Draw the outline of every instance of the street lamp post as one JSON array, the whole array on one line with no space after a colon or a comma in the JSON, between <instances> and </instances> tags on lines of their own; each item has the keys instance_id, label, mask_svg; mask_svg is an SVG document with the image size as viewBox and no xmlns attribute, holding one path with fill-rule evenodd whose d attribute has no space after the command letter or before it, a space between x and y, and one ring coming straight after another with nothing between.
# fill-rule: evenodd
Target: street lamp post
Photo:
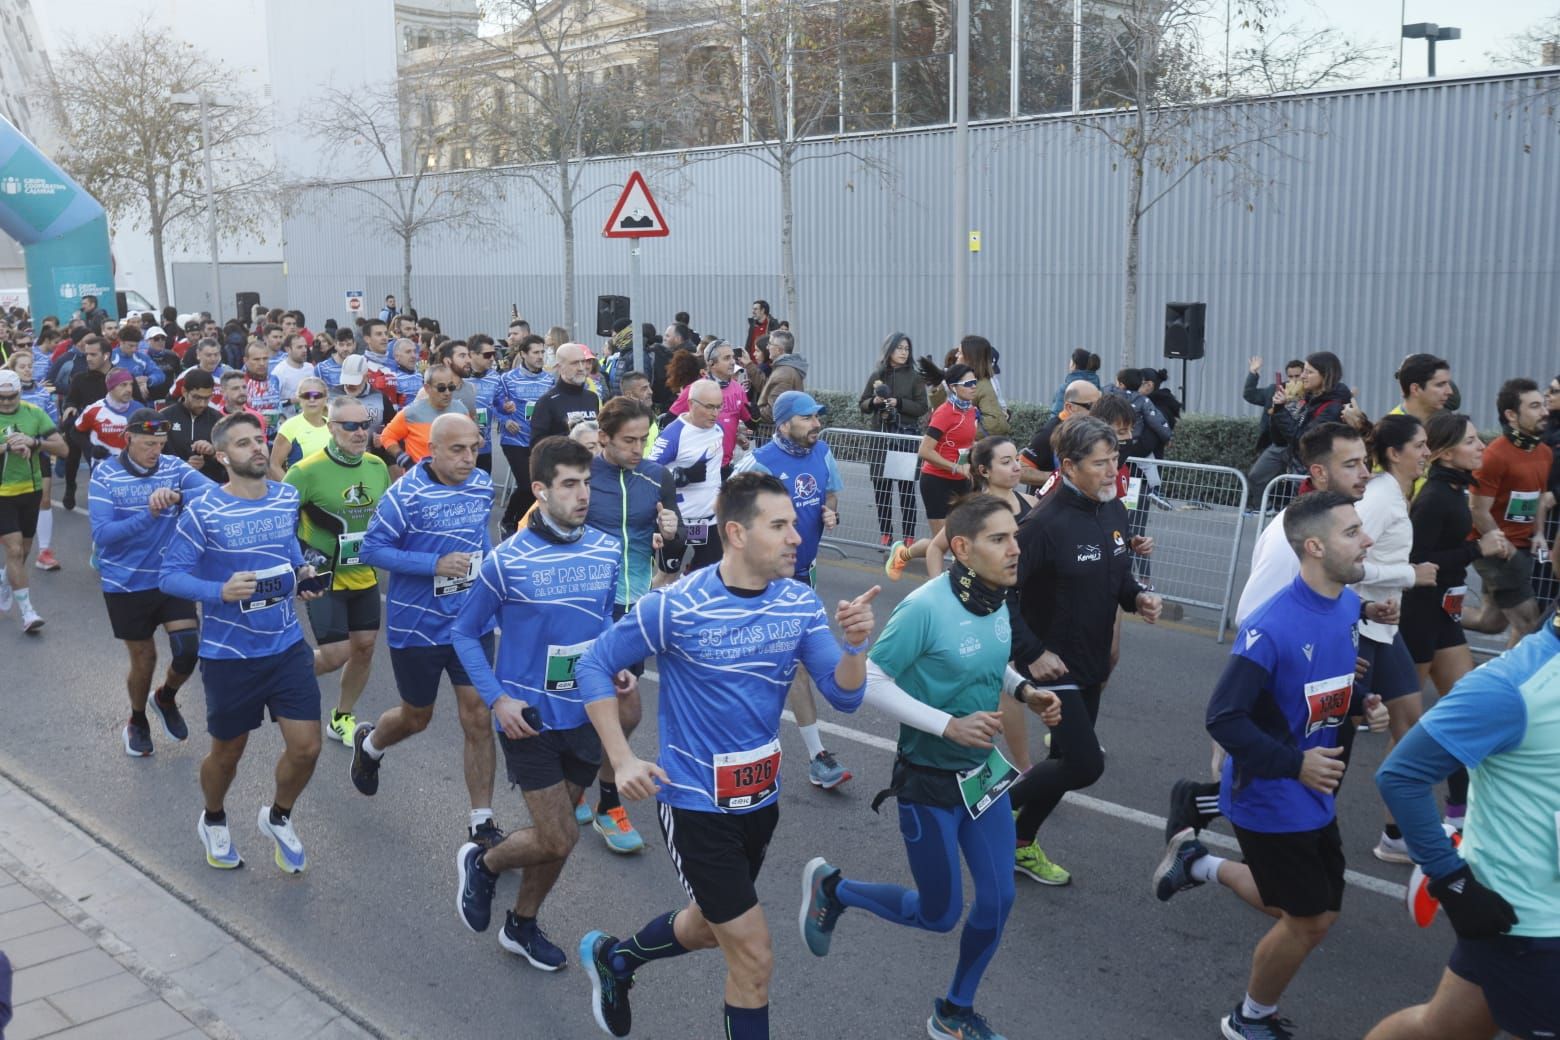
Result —
<instances>
[{"instance_id":1,"label":"street lamp post","mask_svg":"<svg viewBox=\"0 0 1560 1040\"><path fill-rule=\"evenodd\" d=\"M172 100L177 104L197 106L199 111L204 174L212 304L211 316L220 326L221 322L222 297L213 167L210 143L209 111L213 103L204 92L193 94L185 92L173 95Z\"/></svg>"},{"instance_id":2,"label":"street lamp post","mask_svg":"<svg viewBox=\"0 0 1560 1040\"><path fill-rule=\"evenodd\" d=\"M1436 77L1436 43L1442 41L1457 40L1461 38L1461 31L1459 27L1441 26L1436 23L1423 22L1402 25L1402 35L1403 39L1426 39L1428 47L1428 76L1432 78Z\"/></svg>"}]
</instances>

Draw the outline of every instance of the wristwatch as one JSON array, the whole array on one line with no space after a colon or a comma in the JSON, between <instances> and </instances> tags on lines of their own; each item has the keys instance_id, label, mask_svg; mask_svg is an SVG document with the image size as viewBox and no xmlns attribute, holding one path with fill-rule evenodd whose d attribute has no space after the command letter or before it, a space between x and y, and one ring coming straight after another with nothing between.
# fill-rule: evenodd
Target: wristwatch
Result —
<instances>
[{"instance_id":1,"label":"wristwatch","mask_svg":"<svg viewBox=\"0 0 1560 1040\"><path fill-rule=\"evenodd\" d=\"M1029 702L1028 698L1025 692L1027 688L1033 688L1035 685L1026 679L1021 681L1013 688L1012 693L1013 698L1019 703L1027 706Z\"/></svg>"}]
</instances>

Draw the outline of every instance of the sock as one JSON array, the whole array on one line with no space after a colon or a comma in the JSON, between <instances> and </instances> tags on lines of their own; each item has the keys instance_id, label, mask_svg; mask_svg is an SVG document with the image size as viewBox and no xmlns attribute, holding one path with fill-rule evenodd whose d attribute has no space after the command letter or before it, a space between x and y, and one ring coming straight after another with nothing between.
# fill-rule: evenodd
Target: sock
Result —
<instances>
[{"instance_id":1,"label":"sock","mask_svg":"<svg viewBox=\"0 0 1560 1040\"><path fill-rule=\"evenodd\" d=\"M1199 882L1219 884L1218 869L1227 860L1209 853L1197 859L1190 864L1189 873L1192 879Z\"/></svg>"},{"instance_id":2,"label":"sock","mask_svg":"<svg viewBox=\"0 0 1560 1040\"><path fill-rule=\"evenodd\" d=\"M171 691L165 686L160 686L154 693L155 700L164 706L171 705L175 702L175 693Z\"/></svg>"},{"instance_id":3,"label":"sock","mask_svg":"<svg viewBox=\"0 0 1560 1040\"><path fill-rule=\"evenodd\" d=\"M146 714L144 710L132 710L130 717L130 722L135 726L143 729L148 728L148 722Z\"/></svg>"},{"instance_id":4,"label":"sock","mask_svg":"<svg viewBox=\"0 0 1560 1040\"><path fill-rule=\"evenodd\" d=\"M1465 819L1466 811L1466 806L1462 803L1447 802L1445 806L1445 814L1448 820L1454 821L1459 823Z\"/></svg>"},{"instance_id":5,"label":"sock","mask_svg":"<svg viewBox=\"0 0 1560 1040\"><path fill-rule=\"evenodd\" d=\"M13 593L16 605L19 612L24 614L32 609L30 598L30 590L22 588L15 588Z\"/></svg>"},{"instance_id":6,"label":"sock","mask_svg":"<svg viewBox=\"0 0 1560 1040\"><path fill-rule=\"evenodd\" d=\"M48 551L52 545L53 518L51 509L40 510L37 522L35 541L40 552Z\"/></svg>"},{"instance_id":7,"label":"sock","mask_svg":"<svg viewBox=\"0 0 1560 1040\"><path fill-rule=\"evenodd\" d=\"M813 760L824 750L819 732L818 725L816 723L806 726L797 726L808 751L809 761Z\"/></svg>"},{"instance_id":8,"label":"sock","mask_svg":"<svg viewBox=\"0 0 1560 1040\"><path fill-rule=\"evenodd\" d=\"M274 826L279 826L287 822L291 812L291 806L284 807L274 804L270 807L269 817L270 823Z\"/></svg>"},{"instance_id":9,"label":"sock","mask_svg":"<svg viewBox=\"0 0 1560 1040\"><path fill-rule=\"evenodd\" d=\"M1389 823L1384 826L1384 833L1389 839L1398 840L1402 840L1402 832L1398 825L1394 823Z\"/></svg>"},{"instance_id":10,"label":"sock","mask_svg":"<svg viewBox=\"0 0 1560 1040\"><path fill-rule=\"evenodd\" d=\"M208 826L217 826L226 824L226 815L224 809L220 809L215 812L208 810L204 812L204 820Z\"/></svg>"},{"instance_id":11,"label":"sock","mask_svg":"<svg viewBox=\"0 0 1560 1040\"><path fill-rule=\"evenodd\" d=\"M470 810L469 821L469 826L470 830L474 831L484 823L488 823L494 821L494 814L491 808L479 808Z\"/></svg>"},{"instance_id":12,"label":"sock","mask_svg":"<svg viewBox=\"0 0 1560 1040\"><path fill-rule=\"evenodd\" d=\"M1265 1005L1257 1003L1248 993L1244 998L1241 1010L1242 1017L1249 1021L1253 1021L1265 1018L1275 1013L1278 1005Z\"/></svg>"},{"instance_id":13,"label":"sock","mask_svg":"<svg viewBox=\"0 0 1560 1040\"><path fill-rule=\"evenodd\" d=\"M615 784L600 780L596 814L601 815L621 806L621 802L618 790Z\"/></svg>"},{"instance_id":14,"label":"sock","mask_svg":"<svg viewBox=\"0 0 1560 1040\"><path fill-rule=\"evenodd\" d=\"M373 736L371 732L365 736L362 744L362 748L365 754L373 760L377 761L381 759L384 751L376 747L373 743Z\"/></svg>"},{"instance_id":15,"label":"sock","mask_svg":"<svg viewBox=\"0 0 1560 1040\"><path fill-rule=\"evenodd\" d=\"M766 1040L770 1037L768 1005L758 1008L740 1008L727 1004L724 1008L724 1037L728 1040Z\"/></svg>"},{"instance_id":16,"label":"sock","mask_svg":"<svg viewBox=\"0 0 1560 1040\"><path fill-rule=\"evenodd\" d=\"M948 999L944 998L941 1002L940 1010L944 1013L949 1015L966 1014L974 1009L971 1005L962 1005Z\"/></svg>"},{"instance_id":17,"label":"sock","mask_svg":"<svg viewBox=\"0 0 1560 1040\"><path fill-rule=\"evenodd\" d=\"M678 912L672 912L652 919L634 935L617 943L608 953L607 959L614 972L622 976L629 975L650 961L678 956L689 952L675 937L674 922Z\"/></svg>"}]
</instances>

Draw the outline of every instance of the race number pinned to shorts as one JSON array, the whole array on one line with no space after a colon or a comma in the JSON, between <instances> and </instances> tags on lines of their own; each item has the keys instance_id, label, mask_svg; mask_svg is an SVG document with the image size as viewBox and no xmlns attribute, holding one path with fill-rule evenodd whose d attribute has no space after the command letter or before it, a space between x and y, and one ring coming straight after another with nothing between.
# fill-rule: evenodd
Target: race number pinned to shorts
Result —
<instances>
[{"instance_id":1,"label":"race number pinned to shorts","mask_svg":"<svg viewBox=\"0 0 1560 1040\"><path fill-rule=\"evenodd\" d=\"M1443 594L1441 605L1445 614L1455 621L1460 621L1467 589L1466 586L1458 586L1447 589Z\"/></svg>"},{"instance_id":2,"label":"race number pinned to shorts","mask_svg":"<svg viewBox=\"0 0 1560 1040\"><path fill-rule=\"evenodd\" d=\"M1140 476L1128 479L1123 497L1123 504L1127 510L1132 511L1138 509L1144 481Z\"/></svg>"},{"instance_id":3,"label":"race number pinned to shorts","mask_svg":"<svg viewBox=\"0 0 1560 1040\"><path fill-rule=\"evenodd\" d=\"M1009 789L1018 778L1018 771L1005 757L999 748L993 747L985 762L979 766L957 774L960 793L966 808L972 817L977 819Z\"/></svg>"},{"instance_id":4,"label":"race number pinned to shorts","mask_svg":"<svg viewBox=\"0 0 1560 1040\"><path fill-rule=\"evenodd\" d=\"M1309 713L1306 731L1307 736L1325 727L1336 727L1341 725L1351 703L1354 674L1350 674L1309 682L1303 686Z\"/></svg>"},{"instance_id":5,"label":"race number pinned to shorts","mask_svg":"<svg viewBox=\"0 0 1560 1040\"><path fill-rule=\"evenodd\" d=\"M1505 520L1511 523L1530 524L1535 521L1541 491L1511 491L1505 515Z\"/></svg>"},{"instance_id":6,"label":"race number pinned to shorts","mask_svg":"<svg viewBox=\"0 0 1560 1040\"><path fill-rule=\"evenodd\" d=\"M337 539L337 563L342 566L357 565L361 563L361 551L366 532L359 532L339 535Z\"/></svg>"},{"instance_id":7,"label":"race number pinned to shorts","mask_svg":"<svg viewBox=\"0 0 1560 1040\"><path fill-rule=\"evenodd\" d=\"M587 641L570 645L549 644L547 648L544 684L544 690L549 693L573 692L578 688L575 671L578 660L591 645L593 641Z\"/></svg>"},{"instance_id":8,"label":"race number pinned to shorts","mask_svg":"<svg viewBox=\"0 0 1560 1040\"><path fill-rule=\"evenodd\" d=\"M274 567L255 572L256 588L249 598L239 601L238 605L242 613L256 612L276 606L289 598L295 589L295 574L291 564L281 564Z\"/></svg>"},{"instance_id":9,"label":"race number pinned to shorts","mask_svg":"<svg viewBox=\"0 0 1560 1040\"><path fill-rule=\"evenodd\" d=\"M747 751L713 755L714 792L716 805L721 809L747 809L759 806L777 794L781 751L778 739L767 744Z\"/></svg>"},{"instance_id":10,"label":"race number pinned to shorts","mask_svg":"<svg viewBox=\"0 0 1560 1040\"><path fill-rule=\"evenodd\" d=\"M473 586L478 575L482 557L481 553L470 553L467 572L464 576L451 578L435 574L433 581L433 590L436 598L465 592Z\"/></svg>"},{"instance_id":11,"label":"race number pinned to shorts","mask_svg":"<svg viewBox=\"0 0 1560 1040\"><path fill-rule=\"evenodd\" d=\"M703 546L708 542L710 522L706 521L690 522L685 525L686 535L686 544L690 546Z\"/></svg>"}]
</instances>

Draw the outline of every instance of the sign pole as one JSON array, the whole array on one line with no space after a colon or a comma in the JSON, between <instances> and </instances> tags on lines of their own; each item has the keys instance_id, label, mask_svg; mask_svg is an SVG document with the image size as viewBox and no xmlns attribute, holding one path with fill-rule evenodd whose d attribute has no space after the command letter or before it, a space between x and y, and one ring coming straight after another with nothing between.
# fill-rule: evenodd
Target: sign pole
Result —
<instances>
[{"instance_id":1,"label":"sign pole","mask_svg":"<svg viewBox=\"0 0 1560 1040\"><path fill-rule=\"evenodd\" d=\"M635 355L632 344L639 341L638 324L636 308L640 307L639 283L640 267L640 241L636 239L628 239L629 259L629 315L631 336L629 357L632 361ZM646 376L650 373L650 360L648 354L648 343L639 343L644 349L643 358Z\"/></svg>"}]
</instances>

